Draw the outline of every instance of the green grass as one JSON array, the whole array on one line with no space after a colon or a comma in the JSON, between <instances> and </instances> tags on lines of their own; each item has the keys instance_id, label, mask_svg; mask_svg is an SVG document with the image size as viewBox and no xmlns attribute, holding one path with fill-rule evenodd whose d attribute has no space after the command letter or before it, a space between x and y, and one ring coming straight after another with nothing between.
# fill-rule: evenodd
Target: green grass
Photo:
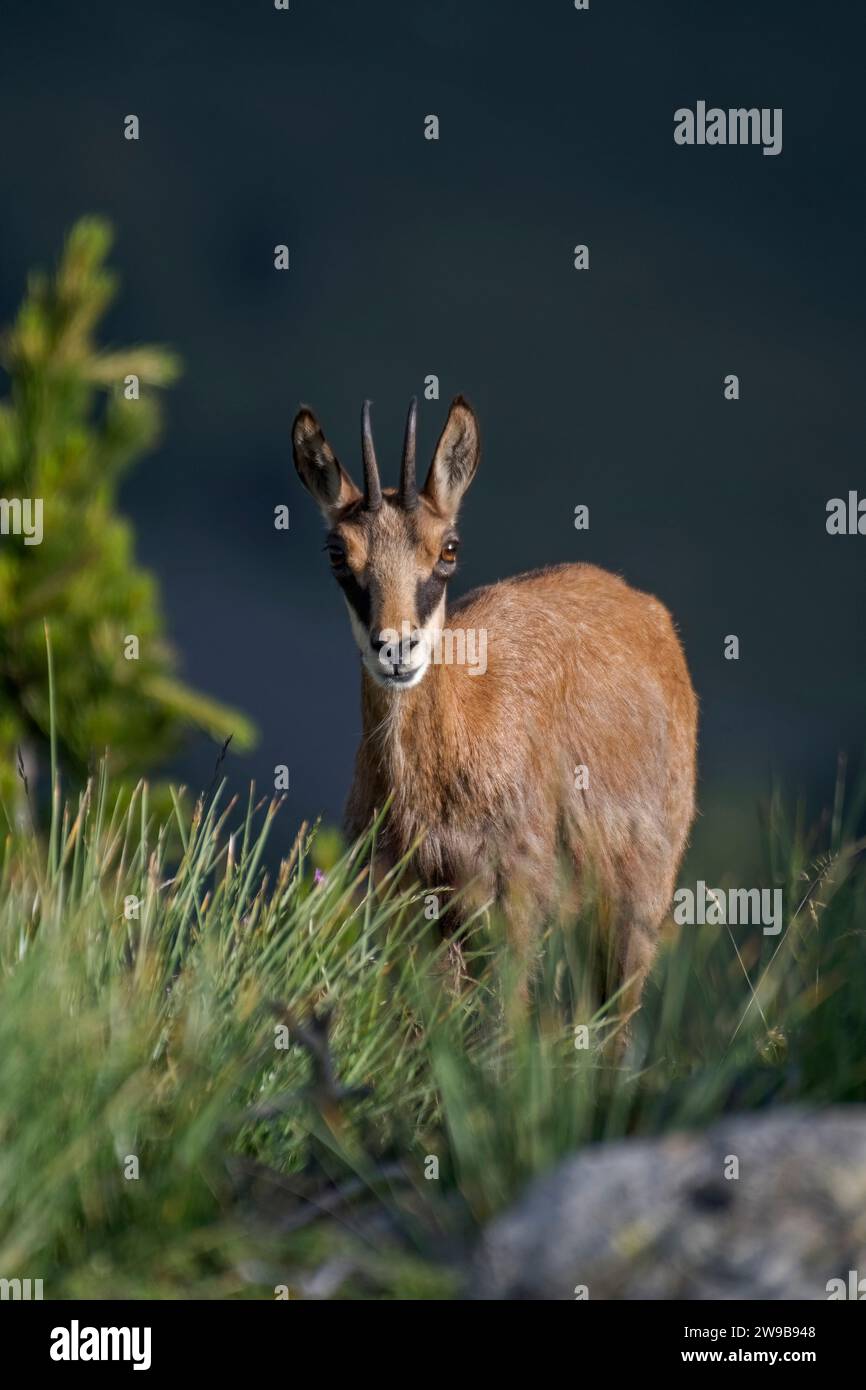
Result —
<instances>
[{"instance_id":1,"label":"green grass","mask_svg":"<svg viewBox=\"0 0 866 1390\"><path fill-rule=\"evenodd\" d=\"M279 1284L293 1296L448 1298L458 1294L466 1257L481 1226L559 1157L592 1140L706 1124L723 1111L794 1102L845 1102L866 1099L866 893L861 853L839 799L832 815L813 833L774 796L763 819L764 885L785 888L786 925L778 938L744 927L686 927L668 932L627 1053L619 1059L596 1045L611 1029L611 1015L586 996L585 943L593 923L547 931L529 1010L513 1007L512 964L497 923L480 917L470 929L461 960L432 942L422 894L396 872L375 897L365 885L372 836L345 851L303 829L274 876L264 869L267 838L287 836L275 803L223 806L223 789L207 802L174 793L174 817L163 823L150 811L147 785L115 799L104 772L62 811L58 792L50 835L8 823L0 875L0 1278L43 1278L46 1297L272 1298ZM580 1024L588 1026L591 1047L575 1046ZM315 857L329 866L316 883ZM455 990L456 966L468 976Z\"/></svg>"}]
</instances>

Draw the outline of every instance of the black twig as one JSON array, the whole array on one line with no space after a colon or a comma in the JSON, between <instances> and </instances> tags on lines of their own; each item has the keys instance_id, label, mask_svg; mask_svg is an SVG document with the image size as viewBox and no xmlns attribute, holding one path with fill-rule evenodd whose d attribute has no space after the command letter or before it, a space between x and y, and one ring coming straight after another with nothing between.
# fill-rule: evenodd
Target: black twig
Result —
<instances>
[{"instance_id":1,"label":"black twig","mask_svg":"<svg viewBox=\"0 0 866 1390\"><path fill-rule=\"evenodd\" d=\"M212 780L202 801L206 805L209 801L217 783L222 765L225 759L228 748L233 738L233 733L231 733L225 739L216 760Z\"/></svg>"}]
</instances>

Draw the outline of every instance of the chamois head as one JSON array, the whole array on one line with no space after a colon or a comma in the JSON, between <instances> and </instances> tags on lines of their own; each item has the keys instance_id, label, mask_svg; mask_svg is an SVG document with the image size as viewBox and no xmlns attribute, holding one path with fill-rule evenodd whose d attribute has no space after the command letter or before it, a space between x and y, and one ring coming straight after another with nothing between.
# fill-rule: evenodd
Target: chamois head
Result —
<instances>
[{"instance_id":1,"label":"chamois head","mask_svg":"<svg viewBox=\"0 0 866 1390\"><path fill-rule=\"evenodd\" d=\"M296 417L292 430L294 462L302 482L317 502L329 528L326 545L333 575L341 588L365 668L378 686L403 690L419 683L429 667L434 636L443 627L446 584L455 571L459 540L455 525L460 502L476 471L481 453L476 416L466 401L458 396L453 402L423 488L418 491L415 474L417 402L412 400L406 425L399 487L382 488L371 430L369 402L365 402L362 414L363 493L339 464L314 414L304 406Z\"/></svg>"}]
</instances>

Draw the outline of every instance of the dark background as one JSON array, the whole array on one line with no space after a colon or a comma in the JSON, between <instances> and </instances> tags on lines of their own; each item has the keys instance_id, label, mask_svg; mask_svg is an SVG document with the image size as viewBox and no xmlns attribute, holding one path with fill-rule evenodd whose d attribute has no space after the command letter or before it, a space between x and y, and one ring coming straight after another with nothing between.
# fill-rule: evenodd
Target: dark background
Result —
<instances>
[{"instance_id":1,"label":"dark background","mask_svg":"<svg viewBox=\"0 0 866 1390\"><path fill-rule=\"evenodd\" d=\"M858 754L864 731L864 539L826 535L826 500L866 486L863 467L864 289L863 27L857 4L596 1L579 14L570 1L293 0L287 14L271 3L18 3L2 6L0 318L9 319L31 266L54 262L64 233L80 213L103 212L115 223L123 292L108 324L113 341L165 341L183 354L187 372L168 396L165 442L128 480L123 500L138 529L140 558L160 576L169 626L189 681L248 710L263 731L257 753L228 763L232 784L272 787L275 763L289 764L292 790L283 835L305 816L339 816L359 729L357 652L321 547L321 522L293 472L288 431L299 400L314 405L343 463L358 473L358 407L371 396L382 471L393 482L407 400L430 372L440 376L442 400L421 404L421 451L429 457L451 395L464 391L481 415L485 458L464 510L461 589L549 562L587 558L658 594L678 619L702 705L700 838L711 847L734 827L751 836L753 798L775 773L819 803L830 793L839 748ZM774 159L755 148L680 148L673 143L673 110L703 98L709 105L784 108L783 153ZM198 787L209 783L216 749L201 737L172 771ZM574 271L572 247L590 245L591 272ZM725 634L741 636L740 662L722 659ZM291 531L273 530L273 507L291 506ZM740 402L723 400L723 377L739 374ZM573 508L590 505L591 531L574 531ZM289 244L291 271L273 269L275 244ZM139 143L122 138L126 113L141 118ZM427 113L441 118L439 143L422 138Z\"/></svg>"}]
</instances>

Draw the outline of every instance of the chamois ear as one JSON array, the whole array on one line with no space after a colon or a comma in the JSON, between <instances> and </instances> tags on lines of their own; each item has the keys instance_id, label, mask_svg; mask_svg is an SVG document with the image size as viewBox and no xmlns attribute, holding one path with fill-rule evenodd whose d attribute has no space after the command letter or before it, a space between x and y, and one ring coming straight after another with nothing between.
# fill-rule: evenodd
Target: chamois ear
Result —
<instances>
[{"instance_id":1,"label":"chamois ear","mask_svg":"<svg viewBox=\"0 0 866 1390\"><path fill-rule=\"evenodd\" d=\"M323 433L316 416L306 407L302 407L295 419L292 429L293 457L296 469L302 482L318 504L326 519L330 520L335 511L360 497L361 493L337 460Z\"/></svg>"},{"instance_id":2,"label":"chamois ear","mask_svg":"<svg viewBox=\"0 0 866 1390\"><path fill-rule=\"evenodd\" d=\"M480 458L480 434L477 419L470 405L461 395L453 401L424 486L423 492L442 514L453 519L456 515L463 497L475 474Z\"/></svg>"}]
</instances>

